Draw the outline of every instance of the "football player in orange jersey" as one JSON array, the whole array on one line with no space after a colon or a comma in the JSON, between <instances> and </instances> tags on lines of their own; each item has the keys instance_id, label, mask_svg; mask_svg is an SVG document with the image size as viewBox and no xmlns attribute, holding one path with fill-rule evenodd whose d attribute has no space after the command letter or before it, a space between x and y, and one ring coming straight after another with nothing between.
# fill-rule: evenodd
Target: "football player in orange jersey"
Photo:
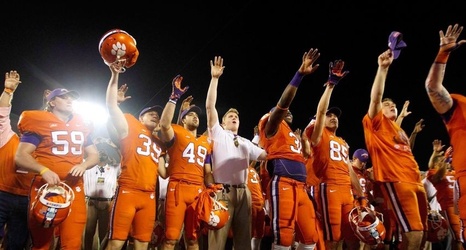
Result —
<instances>
[{"instance_id":1,"label":"football player in orange jersey","mask_svg":"<svg viewBox=\"0 0 466 250\"><path fill-rule=\"evenodd\" d=\"M454 191L455 175L455 171L450 163L452 158L452 152L453 150L451 146L444 152L443 149L445 145L443 145L441 140L433 140L433 151L429 163L429 169L427 173L427 178L433 185L437 191L435 195L437 200L440 205L441 209L440 213L443 215L448 222L451 234L451 245L453 250L457 250L461 249L461 229L459 216L455 211Z\"/></svg>"},{"instance_id":2,"label":"football player in orange jersey","mask_svg":"<svg viewBox=\"0 0 466 250\"><path fill-rule=\"evenodd\" d=\"M315 122L306 127L304 133L309 140L312 151L313 160L312 165L315 174L320 180L318 201L322 214L324 236L327 248L332 250L341 248L344 241L349 249L357 249L359 246L359 241L355 236L350 226L348 217L354 205L354 196L362 197L362 192L357 177L350 164L349 153L349 145L344 139L336 134L339 124L339 118L341 114L341 110L336 107L329 108L330 99L335 87L349 72L343 69L345 62L341 60L336 60L329 63L329 76L327 81L324 85L325 89L319 101L315 117ZM354 195L352 189L357 190Z\"/></svg>"},{"instance_id":3,"label":"football player in orange jersey","mask_svg":"<svg viewBox=\"0 0 466 250\"><path fill-rule=\"evenodd\" d=\"M311 74L318 68L318 64L314 65L320 54L317 49L311 49L302 55L302 63L292 79L283 92L281 97L275 107L261 118L258 125L260 138L259 145L267 151L267 164L272 167L270 172L271 178L269 185L267 198L270 202L271 220L272 232L274 236L273 249L287 249L294 244L295 233L300 235L301 240L300 245L300 249L313 249L318 239L315 223L315 217L314 208L305 188L306 184L306 170L301 141L290 127L293 117L289 108L296 94L298 88L304 76Z\"/></svg>"},{"instance_id":4,"label":"football player in orange jersey","mask_svg":"<svg viewBox=\"0 0 466 250\"><path fill-rule=\"evenodd\" d=\"M455 151L455 157L452 158L452 165L455 170L455 175L457 188L463 191L459 193L459 198L457 205L459 209L459 215L462 222L462 238L466 238L466 192L464 192L466 189L466 153L463 152L466 147L466 140L464 140L466 113L465 109L466 105L466 96L459 94L450 94L443 84L444 77L446 66L450 53L462 45L466 43L466 40L458 40L459 36L463 30L463 26L456 24L454 25L449 25L446 32L440 30L440 45L437 56L432 64L425 82L425 87L429 98L434 108L441 116L448 132L450 139L450 143L453 147ZM463 242L463 248L466 248L466 242Z\"/></svg>"},{"instance_id":5,"label":"football player in orange jersey","mask_svg":"<svg viewBox=\"0 0 466 250\"><path fill-rule=\"evenodd\" d=\"M3 204L0 208L0 228L8 227L7 233L3 241L3 245L8 249L24 249L29 235L27 226L28 200L28 196L31 184L31 180L34 176L34 172L28 172L17 169L14 159L19 141L19 136L13 131L10 118L12 107L11 103L14 93L17 89L20 82L20 75L17 71L11 70L10 72L6 72L5 76L4 89L0 96L0 167L0 203Z\"/></svg>"},{"instance_id":6,"label":"football player in orange jersey","mask_svg":"<svg viewBox=\"0 0 466 250\"><path fill-rule=\"evenodd\" d=\"M362 121L363 125L366 146L372 160L374 180L381 190L383 194L384 202L387 202L389 207L393 209L393 215L402 231L402 249L420 249L425 241L424 232L427 220L427 199L424 187L421 181L419 167L413 154L409 139L405 132L395 121L397 119L398 111L395 104L392 99L386 98L382 99L385 88L385 83L387 76L388 70L394 59L394 52L390 48L378 55L378 69L372 87L370 95L371 98L368 110Z\"/></svg>"},{"instance_id":7,"label":"football player in orange jersey","mask_svg":"<svg viewBox=\"0 0 466 250\"><path fill-rule=\"evenodd\" d=\"M38 191L45 183L52 186L65 182L74 192L74 199L70 205L71 211L66 218L59 226L59 235L62 248L79 249L82 242L81 237L86 223L86 208L83 183L83 175L85 171L98 163L99 159L98 151L91 138L92 126L79 115L73 112L73 101L80 97L76 91L71 91L61 88L56 88L47 95L47 110L28 110L21 113L18 125L21 136L21 140L15 158L16 164L20 167L37 173L33 180L29 197L31 197L29 206L33 209ZM55 225L52 220L47 219L53 214L52 210L43 215L44 221L51 222L46 224L29 216L29 227L32 239L32 249L48 249L54 235Z\"/></svg>"},{"instance_id":8,"label":"football player in orange jersey","mask_svg":"<svg viewBox=\"0 0 466 250\"><path fill-rule=\"evenodd\" d=\"M130 114L124 113L117 103L125 100L121 96L127 90L126 86L118 88L119 75L122 71L123 64L121 60L109 65L111 76L108 84L106 96L106 103L110 117L112 138L118 142L114 143L119 146L121 157L121 172L118 179L118 184L110 217L107 249L121 249L130 234L134 242L134 249L147 249L155 225L156 215L156 198L155 194L158 176L166 177L164 162L162 158L163 150L156 142L154 132L159 122L159 117L161 110L161 106L155 106L144 108L137 118Z\"/></svg>"},{"instance_id":9,"label":"football player in orange jersey","mask_svg":"<svg viewBox=\"0 0 466 250\"><path fill-rule=\"evenodd\" d=\"M264 207L265 201L261 186L261 181L260 176L255 167L261 162L256 161L252 161L248 168L248 187L251 192L252 213L251 226L251 250L259 250L260 242L264 235L265 225L265 209Z\"/></svg>"},{"instance_id":10,"label":"football player in orange jersey","mask_svg":"<svg viewBox=\"0 0 466 250\"><path fill-rule=\"evenodd\" d=\"M204 188L206 183L214 183L210 163L211 146L208 141L207 136L203 135L198 136L197 130L199 125L199 116L201 112L199 107L192 105L190 108L183 111L180 116L182 125L172 123L177 102L189 87L181 88L182 76L178 75L172 80L172 93L163 111L160 122L160 138L165 144L169 158L169 163L167 168L169 179L165 203L165 227L166 233L163 245L163 249L173 249L180 238L182 229L184 228L184 235L186 239L187 249L198 249L199 246L198 239L201 235L200 228L200 222L197 215L191 205L197 198Z\"/></svg>"}]
</instances>

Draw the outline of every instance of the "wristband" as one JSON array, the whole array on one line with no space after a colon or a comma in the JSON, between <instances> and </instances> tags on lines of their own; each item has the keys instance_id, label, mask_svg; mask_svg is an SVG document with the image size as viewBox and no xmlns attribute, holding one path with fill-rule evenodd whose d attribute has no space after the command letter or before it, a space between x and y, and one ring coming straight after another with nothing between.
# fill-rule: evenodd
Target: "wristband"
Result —
<instances>
[{"instance_id":1,"label":"wristband","mask_svg":"<svg viewBox=\"0 0 466 250\"><path fill-rule=\"evenodd\" d=\"M13 89L5 87L4 90L4 92L10 95L13 95L14 91Z\"/></svg>"},{"instance_id":2,"label":"wristband","mask_svg":"<svg viewBox=\"0 0 466 250\"><path fill-rule=\"evenodd\" d=\"M450 53L448 52L442 51L438 53L436 57L434 62L440 64L446 64L448 60L449 56Z\"/></svg>"},{"instance_id":3,"label":"wristband","mask_svg":"<svg viewBox=\"0 0 466 250\"><path fill-rule=\"evenodd\" d=\"M50 169L46 167L42 169L39 173L41 175L42 175L46 172L50 170Z\"/></svg>"},{"instance_id":4,"label":"wristband","mask_svg":"<svg viewBox=\"0 0 466 250\"><path fill-rule=\"evenodd\" d=\"M276 107L277 109L286 111L289 110L289 107L284 108L279 106L277 103Z\"/></svg>"},{"instance_id":5,"label":"wristband","mask_svg":"<svg viewBox=\"0 0 466 250\"><path fill-rule=\"evenodd\" d=\"M304 75L303 75L297 71L292 79L289 84L289 85L293 86L297 88L300 84Z\"/></svg>"},{"instance_id":6,"label":"wristband","mask_svg":"<svg viewBox=\"0 0 466 250\"><path fill-rule=\"evenodd\" d=\"M339 82L341 78L342 77L332 74L330 74L328 78L328 83L332 85L337 85Z\"/></svg>"}]
</instances>

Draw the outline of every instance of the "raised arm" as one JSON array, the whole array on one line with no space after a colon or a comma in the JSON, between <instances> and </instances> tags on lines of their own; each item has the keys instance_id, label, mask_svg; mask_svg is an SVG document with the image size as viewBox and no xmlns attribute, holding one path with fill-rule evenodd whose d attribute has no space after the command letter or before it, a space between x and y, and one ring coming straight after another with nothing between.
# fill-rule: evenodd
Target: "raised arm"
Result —
<instances>
[{"instance_id":1,"label":"raised arm","mask_svg":"<svg viewBox=\"0 0 466 250\"><path fill-rule=\"evenodd\" d=\"M430 69L425 82L425 87L429 98L434 108L439 114L443 114L450 110L453 105L453 101L447 89L443 85L444 76L447 62L451 51L466 43L466 40L461 40L457 42L457 40L463 29L463 27L456 24L453 26L449 25L445 33L441 30L439 31L440 39L440 45L438 53Z\"/></svg>"},{"instance_id":2,"label":"raised arm","mask_svg":"<svg viewBox=\"0 0 466 250\"><path fill-rule=\"evenodd\" d=\"M372 118L382 109L382 97L384 93L385 83L389 67L394 60L393 56L393 52L388 48L386 51L379 55L378 60L378 67L371 91L371 96L368 112L369 117Z\"/></svg>"},{"instance_id":3,"label":"raised arm","mask_svg":"<svg viewBox=\"0 0 466 250\"><path fill-rule=\"evenodd\" d=\"M181 97L189 88L189 85L181 89L181 83L183 79L182 75L177 75L172 81L172 92L170 97L162 113L160 120L160 126L161 128L160 133L160 137L162 141L167 142L171 141L174 136L174 132L172 126L171 126L177 102Z\"/></svg>"},{"instance_id":4,"label":"raised arm","mask_svg":"<svg viewBox=\"0 0 466 250\"><path fill-rule=\"evenodd\" d=\"M17 87L21 82L19 73L16 72L18 71L11 70L10 72L6 72L5 75L4 89L0 96L0 107L7 107L11 106L11 101L13 97L13 93L14 93Z\"/></svg>"},{"instance_id":5,"label":"raised arm","mask_svg":"<svg viewBox=\"0 0 466 250\"><path fill-rule=\"evenodd\" d=\"M11 112L11 100L13 99L13 95L16 90L18 86L21 82L19 72L12 70L10 72L6 72L5 75L4 89L0 96L0 148L4 146L15 133L12 128L10 116Z\"/></svg>"},{"instance_id":6,"label":"raised arm","mask_svg":"<svg viewBox=\"0 0 466 250\"><path fill-rule=\"evenodd\" d=\"M343 71L344 61L340 60L335 60L335 62L330 62L329 67L329 75L328 80L324 85L326 88L319 101L316 114L314 129L310 137L310 142L311 146L317 145L322 137L323 130L325 126L325 122L327 110L329 106L330 98L334 88L343 77L347 75L350 71Z\"/></svg>"},{"instance_id":7,"label":"raised arm","mask_svg":"<svg viewBox=\"0 0 466 250\"><path fill-rule=\"evenodd\" d=\"M184 111L190 108L191 106L191 104L194 99L192 95L188 96L184 99L183 100L178 113L178 116L176 124L181 125L182 125L182 118L181 116L183 111Z\"/></svg>"},{"instance_id":8,"label":"raised arm","mask_svg":"<svg viewBox=\"0 0 466 250\"><path fill-rule=\"evenodd\" d=\"M423 124L424 121L425 120L421 118L415 125L415 126L409 138L410 146L411 150L415 149L414 148L416 138L418 133L422 131L422 130L425 126L425 124Z\"/></svg>"},{"instance_id":9,"label":"raised arm","mask_svg":"<svg viewBox=\"0 0 466 250\"><path fill-rule=\"evenodd\" d=\"M223 73L224 68L223 63L223 58L219 56L215 56L214 61L210 60L211 74L211 79L208 91L207 93L206 104L207 124L208 128L212 128L219 120L218 115L216 108L217 92L218 82L220 77Z\"/></svg>"},{"instance_id":10,"label":"raised arm","mask_svg":"<svg viewBox=\"0 0 466 250\"><path fill-rule=\"evenodd\" d=\"M118 85L119 75L124 65L121 61L117 61L109 66L111 73L111 77L107 88L106 97L106 105L109 113L109 117L110 121L115 129L115 135L120 139L125 138L128 134L128 125L123 113L119 106L119 90ZM126 86L123 87L126 88Z\"/></svg>"},{"instance_id":11,"label":"raised arm","mask_svg":"<svg viewBox=\"0 0 466 250\"><path fill-rule=\"evenodd\" d=\"M292 79L283 92L279 100L275 109L273 110L265 127L265 134L268 138L272 136L277 132L279 124L280 124L287 114L290 105L294 98L300 83L301 83L303 77L312 73L315 72L319 65L319 64L313 65L319 57L318 49L311 48L308 52L305 52L302 58L302 63L300 67Z\"/></svg>"},{"instance_id":12,"label":"raised arm","mask_svg":"<svg viewBox=\"0 0 466 250\"><path fill-rule=\"evenodd\" d=\"M428 165L428 169L432 169L435 168L437 163L438 163L439 159L444 153L443 148L444 150L445 145L442 144L442 140L436 139L432 142L433 149L432 153L429 159Z\"/></svg>"},{"instance_id":13,"label":"raised arm","mask_svg":"<svg viewBox=\"0 0 466 250\"><path fill-rule=\"evenodd\" d=\"M411 111L408 111L408 109L410 102L409 100L406 100L400 113L396 119L395 123L396 122L401 128L401 126L403 119L412 113Z\"/></svg>"}]
</instances>

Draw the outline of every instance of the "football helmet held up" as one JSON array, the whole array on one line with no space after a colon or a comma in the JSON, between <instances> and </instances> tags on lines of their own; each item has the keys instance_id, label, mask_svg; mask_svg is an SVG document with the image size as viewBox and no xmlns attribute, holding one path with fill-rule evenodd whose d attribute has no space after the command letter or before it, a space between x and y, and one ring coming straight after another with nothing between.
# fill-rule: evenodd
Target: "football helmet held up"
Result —
<instances>
[{"instance_id":1,"label":"football helmet held up","mask_svg":"<svg viewBox=\"0 0 466 250\"><path fill-rule=\"evenodd\" d=\"M427 240L434 243L439 242L445 239L447 236L449 232L449 228L448 223L444 217L440 214L438 210L430 210L428 216L428 225Z\"/></svg>"},{"instance_id":2,"label":"football helmet held up","mask_svg":"<svg viewBox=\"0 0 466 250\"><path fill-rule=\"evenodd\" d=\"M369 245L377 245L383 243L386 234L386 230L383 224L383 218L382 214L378 213L370 208L363 206L357 206L350 211L349 216L350 225L358 239Z\"/></svg>"},{"instance_id":3,"label":"football helmet held up","mask_svg":"<svg viewBox=\"0 0 466 250\"><path fill-rule=\"evenodd\" d=\"M112 29L104 34L99 43L99 51L101 56L106 64L109 65L115 62L120 60L124 61L123 67L128 68L132 67L136 62L138 58L139 52L136 46L136 40L127 32L123 30L119 29Z\"/></svg>"},{"instance_id":4,"label":"football helmet held up","mask_svg":"<svg viewBox=\"0 0 466 250\"><path fill-rule=\"evenodd\" d=\"M71 211L71 205L74 198L74 193L71 187L66 184L62 182L59 185L51 186L49 184L45 184L40 187L35 198L34 202L32 203L31 210L32 215L36 220L39 223L45 228L48 228L56 226L63 222L68 216Z\"/></svg>"}]
</instances>

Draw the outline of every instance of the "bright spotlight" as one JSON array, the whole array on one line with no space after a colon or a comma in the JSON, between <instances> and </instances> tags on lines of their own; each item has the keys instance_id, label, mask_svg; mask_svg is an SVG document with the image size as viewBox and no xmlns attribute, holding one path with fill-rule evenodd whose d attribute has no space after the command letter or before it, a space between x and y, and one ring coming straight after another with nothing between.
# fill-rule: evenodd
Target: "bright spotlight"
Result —
<instances>
[{"instance_id":1,"label":"bright spotlight","mask_svg":"<svg viewBox=\"0 0 466 250\"><path fill-rule=\"evenodd\" d=\"M77 113L83 116L86 121L90 121L95 127L98 127L105 126L106 122L107 122L108 116L107 110L105 106L96 103L78 100L74 102L74 109L75 113Z\"/></svg>"}]
</instances>

